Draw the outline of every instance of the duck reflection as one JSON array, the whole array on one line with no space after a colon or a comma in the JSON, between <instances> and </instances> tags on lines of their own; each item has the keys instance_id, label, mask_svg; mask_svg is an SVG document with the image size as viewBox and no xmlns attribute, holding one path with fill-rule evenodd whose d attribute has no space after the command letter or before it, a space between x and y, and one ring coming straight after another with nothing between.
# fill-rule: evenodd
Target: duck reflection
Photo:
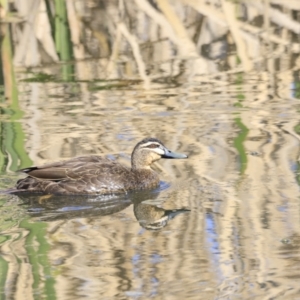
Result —
<instances>
[{"instance_id":1,"label":"duck reflection","mask_svg":"<svg viewBox=\"0 0 300 300\"><path fill-rule=\"evenodd\" d=\"M29 196L27 195L17 196L22 199L23 205L27 206L27 211L31 216L36 218L41 221L51 221L68 219L93 217L109 215L119 212L131 205L131 200L125 198L109 196L101 197L73 196L41 195Z\"/></svg>"},{"instance_id":2,"label":"duck reflection","mask_svg":"<svg viewBox=\"0 0 300 300\"><path fill-rule=\"evenodd\" d=\"M134 213L136 218L141 226L146 229L151 230L159 230L166 226L168 223L168 221L174 218L178 215L182 213L188 212L191 210L186 209L182 209L166 210L158 206L146 203L138 202L139 203L134 203Z\"/></svg>"},{"instance_id":3,"label":"duck reflection","mask_svg":"<svg viewBox=\"0 0 300 300\"><path fill-rule=\"evenodd\" d=\"M24 202L21 204L27 207L27 211L31 216L36 218L41 221L51 221L77 218L100 217L117 213L125 209L132 204L133 204L134 215L141 226L146 229L153 230L158 230L166 226L169 221L179 214L190 211L186 209L182 209L166 210L151 203L151 201L157 199L161 191L159 190L134 192L126 195L107 195L89 196L69 195L65 196L59 195L41 195L25 194L17 196Z\"/></svg>"},{"instance_id":4,"label":"duck reflection","mask_svg":"<svg viewBox=\"0 0 300 300\"><path fill-rule=\"evenodd\" d=\"M140 201L151 199L155 199L159 196L159 191L143 191L141 192L135 192L125 195L95 195L91 196L85 195L45 195L23 194L17 196L23 201L23 205L27 206L27 211L32 217L36 217L40 220L45 221L50 221L66 219L81 218L105 216L117 213L125 209L138 199Z\"/></svg>"}]
</instances>

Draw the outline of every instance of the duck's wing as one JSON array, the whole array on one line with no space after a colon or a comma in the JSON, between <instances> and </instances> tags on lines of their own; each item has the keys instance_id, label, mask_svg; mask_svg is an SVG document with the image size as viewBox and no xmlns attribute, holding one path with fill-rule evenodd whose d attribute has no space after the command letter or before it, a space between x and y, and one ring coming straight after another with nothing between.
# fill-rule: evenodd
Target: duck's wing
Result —
<instances>
[{"instance_id":1,"label":"duck's wing","mask_svg":"<svg viewBox=\"0 0 300 300\"><path fill-rule=\"evenodd\" d=\"M128 183L131 187L135 182L135 178L130 169L114 161L101 157L78 157L78 158L67 161L50 164L39 167L34 167L22 170L30 176L18 181L15 189L9 193L20 193L25 192L55 194L105 194L126 192ZM126 177L126 183L123 182Z\"/></svg>"},{"instance_id":2,"label":"duck's wing","mask_svg":"<svg viewBox=\"0 0 300 300\"><path fill-rule=\"evenodd\" d=\"M84 156L80 157L77 157L69 160L47 164L40 166L36 166L28 168L22 169L20 171L25 173L31 177L43 180L58 181L70 178L74 179L82 177L83 174L92 174L96 172L96 170L102 169L102 167L106 168L109 166L113 166L118 163L103 157L99 156Z\"/></svg>"}]
</instances>

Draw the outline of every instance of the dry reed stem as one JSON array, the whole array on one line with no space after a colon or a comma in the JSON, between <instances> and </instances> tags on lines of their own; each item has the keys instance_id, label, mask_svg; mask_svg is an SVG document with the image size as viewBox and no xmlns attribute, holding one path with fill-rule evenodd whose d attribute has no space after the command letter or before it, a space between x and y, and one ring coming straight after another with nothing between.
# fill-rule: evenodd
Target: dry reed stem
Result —
<instances>
[{"instance_id":1,"label":"dry reed stem","mask_svg":"<svg viewBox=\"0 0 300 300\"><path fill-rule=\"evenodd\" d=\"M120 31L132 48L133 54L137 64L139 73L141 77L144 81L144 88L149 90L150 86L150 79L148 75L146 73L146 69L144 61L143 61L138 42L135 36L131 34L128 30L128 29L124 23L120 23L118 26Z\"/></svg>"},{"instance_id":2,"label":"dry reed stem","mask_svg":"<svg viewBox=\"0 0 300 300\"><path fill-rule=\"evenodd\" d=\"M243 66L244 71L249 71L252 69L253 65L247 54L247 50L246 45L240 33L235 15L235 6L233 3L223 0L222 1L222 5L225 16L231 32L233 36L237 48L237 52Z\"/></svg>"}]
</instances>

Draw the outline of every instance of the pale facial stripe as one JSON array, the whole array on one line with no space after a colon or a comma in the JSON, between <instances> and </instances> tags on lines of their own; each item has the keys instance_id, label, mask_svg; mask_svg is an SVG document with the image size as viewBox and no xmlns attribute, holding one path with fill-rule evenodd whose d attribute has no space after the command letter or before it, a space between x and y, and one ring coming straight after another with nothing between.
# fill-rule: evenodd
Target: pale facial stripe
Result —
<instances>
[{"instance_id":1,"label":"pale facial stripe","mask_svg":"<svg viewBox=\"0 0 300 300\"><path fill-rule=\"evenodd\" d=\"M160 155L164 155L165 153L165 151L160 148L155 148L151 149L151 150L159 154Z\"/></svg>"},{"instance_id":2,"label":"pale facial stripe","mask_svg":"<svg viewBox=\"0 0 300 300\"><path fill-rule=\"evenodd\" d=\"M162 146L158 143L156 142L148 142L142 145L143 149L145 147L147 147L153 144L158 146L158 147Z\"/></svg>"},{"instance_id":3,"label":"pale facial stripe","mask_svg":"<svg viewBox=\"0 0 300 300\"><path fill-rule=\"evenodd\" d=\"M164 155L165 153L165 151L159 147L163 146L162 145L158 143L154 142L150 142L143 144L143 146L141 147L146 148L154 152L155 152L160 155ZM156 148L151 148L147 146L154 145L152 144L159 146Z\"/></svg>"}]
</instances>

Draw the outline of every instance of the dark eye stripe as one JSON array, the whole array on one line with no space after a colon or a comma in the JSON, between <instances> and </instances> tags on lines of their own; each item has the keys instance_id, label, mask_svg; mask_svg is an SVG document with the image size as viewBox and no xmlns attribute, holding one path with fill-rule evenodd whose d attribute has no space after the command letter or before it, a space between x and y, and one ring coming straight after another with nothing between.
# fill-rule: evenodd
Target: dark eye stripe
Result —
<instances>
[{"instance_id":1,"label":"dark eye stripe","mask_svg":"<svg viewBox=\"0 0 300 300\"><path fill-rule=\"evenodd\" d=\"M160 146L156 144L151 144L145 147L150 148L157 148Z\"/></svg>"}]
</instances>

